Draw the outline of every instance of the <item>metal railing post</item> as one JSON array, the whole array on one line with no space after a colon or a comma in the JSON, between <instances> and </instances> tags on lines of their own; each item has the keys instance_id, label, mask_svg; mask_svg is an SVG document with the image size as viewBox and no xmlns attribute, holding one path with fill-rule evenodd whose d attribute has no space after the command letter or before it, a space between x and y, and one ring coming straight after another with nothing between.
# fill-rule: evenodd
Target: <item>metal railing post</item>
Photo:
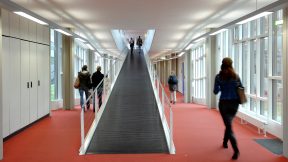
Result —
<instances>
[{"instance_id":1,"label":"metal railing post","mask_svg":"<svg viewBox=\"0 0 288 162\"><path fill-rule=\"evenodd\" d=\"M80 120L81 126L81 144L83 147L85 135L84 134L84 110L82 107L81 112L81 116Z\"/></svg>"},{"instance_id":2,"label":"metal railing post","mask_svg":"<svg viewBox=\"0 0 288 162\"><path fill-rule=\"evenodd\" d=\"M164 108L165 110L165 94L163 86L162 89L162 119L164 119L164 114L165 116L164 112L165 114Z\"/></svg>"},{"instance_id":3,"label":"metal railing post","mask_svg":"<svg viewBox=\"0 0 288 162\"><path fill-rule=\"evenodd\" d=\"M173 138L173 114L171 106L170 108L170 150L172 150Z\"/></svg>"}]
</instances>

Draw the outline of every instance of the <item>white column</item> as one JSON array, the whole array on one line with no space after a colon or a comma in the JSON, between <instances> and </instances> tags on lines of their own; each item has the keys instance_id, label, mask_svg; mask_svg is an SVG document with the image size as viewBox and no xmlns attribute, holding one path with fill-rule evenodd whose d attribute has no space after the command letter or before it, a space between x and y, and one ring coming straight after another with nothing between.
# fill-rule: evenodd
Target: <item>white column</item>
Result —
<instances>
[{"instance_id":1,"label":"white column","mask_svg":"<svg viewBox=\"0 0 288 162\"><path fill-rule=\"evenodd\" d=\"M288 45L288 9L287 7L284 11L283 16L284 16L283 33L283 96L287 96L288 94L288 84L287 86L288 78L287 70L288 66L287 67L288 60L288 55L287 57L288 51L287 49ZM288 104L288 100L285 100L284 98L283 103L283 155L286 157L288 157L288 108L287 110Z\"/></svg>"},{"instance_id":2,"label":"white column","mask_svg":"<svg viewBox=\"0 0 288 162\"><path fill-rule=\"evenodd\" d=\"M113 66L113 62L112 58L114 57L111 56L110 58L112 59L108 61L110 61L110 79L112 82L113 78L114 70Z\"/></svg>"},{"instance_id":3,"label":"white column","mask_svg":"<svg viewBox=\"0 0 288 162\"><path fill-rule=\"evenodd\" d=\"M2 111L3 113L3 101L1 100L3 100L2 96L3 98L2 79L3 81L2 72L2 54L3 56L2 47L2 22L1 7L0 10L0 79L1 77L0 82L0 122L1 120L0 129L0 140L1 138L0 143L0 160L4 159L3 158L3 128L2 124L3 118Z\"/></svg>"},{"instance_id":4,"label":"white column","mask_svg":"<svg viewBox=\"0 0 288 162\"><path fill-rule=\"evenodd\" d=\"M184 60L184 102L187 103L191 102L191 76L192 78L191 71L191 56L189 51L185 51Z\"/></svg>"},{"instance_id":5,"label":"white column","mask_svg":"<svg viewBox=\"0 0 288 162\"><path fill-rule=\"evenodd\" d=\"M63 82L62 86L63 94L63 108L66 109L73 109L74 107L74 86L73 88L74 76L74 39L68 36L62 35L62 45L63 43L62 50L62 54L63 60L62 58L63 70Z\"/></svg>"},{"instance_id":6,"label":"white column","mask_svg":"<svg viewBox=\"0 0 288 162\"><path fill-rule=\"evenodd\" d=\"M94 63L95 57L95 55L93 51L89 49L88 52L88 70L91 74L96 71L96 68Z\"/></svg>"},{"instance_id":7,"label":"white column","mask_svg":"<svg viewBox=\"0 0 288 162\"><path fill-rule=\"evenodd\" d=\"M217 66L216 59L216 36L210 36L210 37L206 39L205 47L206 55L206 93L205 91L206 97L206 103L209 109L210 108L216 108L216 97L213 93L214 81L216 73L216 64Z\"/></svg>"},{"instance_id":8,"label":"white column","mask_svg":"<svg viewBox=\"0 0 288 162\"><path fill-rule=\"evenodd\" d=\"M103 61L103 67L104 65L103 69L103 73L106 74L107 74L108 70L108 60L107 59L108 55L106 54L104 54Z\"/></svg>"}]
</instances>

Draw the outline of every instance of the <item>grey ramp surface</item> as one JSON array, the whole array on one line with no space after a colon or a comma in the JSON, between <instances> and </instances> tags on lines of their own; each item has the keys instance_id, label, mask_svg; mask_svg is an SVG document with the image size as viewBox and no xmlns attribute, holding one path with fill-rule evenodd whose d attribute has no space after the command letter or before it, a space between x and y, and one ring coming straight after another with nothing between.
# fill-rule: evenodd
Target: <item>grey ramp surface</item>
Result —
<instances>
[{"instance_id":1,"label":"grey ramp surface","mask_svg":"<svg viewBox=\"0 0 288 162\"><path fill-rule=\"evenodd\" d=\"M88 154L97 153L169 153L166 141L165 136L156 102L145 60L143 54L138 54L137 49L132 56L129 51L129 53L125 61L117 79L106 106L86 153Z\"/></svg>"}]
</instances>

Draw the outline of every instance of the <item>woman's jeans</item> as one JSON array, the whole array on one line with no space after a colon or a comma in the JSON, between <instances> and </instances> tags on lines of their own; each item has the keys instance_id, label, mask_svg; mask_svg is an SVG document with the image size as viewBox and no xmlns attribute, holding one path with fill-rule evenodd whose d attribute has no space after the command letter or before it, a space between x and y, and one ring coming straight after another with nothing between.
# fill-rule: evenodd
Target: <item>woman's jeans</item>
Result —
<instances>
[{"instance_id":1,"label":"woman's jeans","mask_svg":"<svg viewBox=\"0 0 288 162\"><path fill-rule=\"evenodd\" d=\"M80 102L81 108L85 109L84 108L84 104L83 106L84 102L84 96L83 95L85 91L85 98L87 99L90 95L89 90L79 89L80 97ZM90 106L90 103L88 100L87 105L87 110Z\"/></svg>"},{"instance_id":2,"label":"woman's jeans","mask_svg":"<svg viewBox=\"0 0 288 162\"><path fill-rule=\"evenodd\" d=\"M230 142L234 151L235 152L239 152L239 150L237 146L237 142L233 132L232 125L233 120L238 110L239 105L239 101L235 100L220 100L219 104L219 108L220 112L221 115L226 128L224 134L223 144L227 144L230 139Z\"/></svg>"}]
</instances>

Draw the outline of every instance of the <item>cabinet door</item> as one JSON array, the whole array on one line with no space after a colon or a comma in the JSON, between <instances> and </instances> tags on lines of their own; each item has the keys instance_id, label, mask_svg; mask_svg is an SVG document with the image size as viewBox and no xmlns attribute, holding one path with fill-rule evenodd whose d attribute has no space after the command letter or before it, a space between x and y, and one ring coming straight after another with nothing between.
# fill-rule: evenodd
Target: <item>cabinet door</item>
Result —
<instances>
[{"instance_id":1,"label":"cabinet door","mask_svg":"<svg viewBox=\"0 0 288 162\"><path fill-rule=\"evenodd\" d=\"M43 69L43 45L39 44L37 44L37 79L38 77L37 83L38 99L38 107L37 105L38 111L38 118L41 118L44 114L44 96L43 79L44 74L45 76Z\"/></svg>"},{"instance_id":2,"label":"cabinet door","mask_svg":"<svg viewBox=\"0 0 288 162\"><path fill-rule=\"evenodd\" d=\"M30 85L30 94L29 98L30 108L30 123L31 123L38 119L37 101L38 100L37 93L37 55L36 44L31 42L29 44L30 49L29 51L30 61L29 65L30 73L29 71Z\"/></svg>"},{"instance_id":3,"label":"cabinet door","mask_svg":"<svg viewBox=\"0 0 288 162\"><path fill-rule=\"evenodd\" d=\"M18 39L10 38L10 72L9 70L10 74L9 85L12 85L9 87L10 111L10 133L12 133L20 129L21 127L21 120L20 111L21 113L20 104L20 79L21 81L20 74L20 66L21 62L20 57L20 40Z\"/></svg>"},{"instance_id":4,"label":"cabinet door","mask_svg":"<svg viewBox=\"0 0 288 162\"><path fill-rule=\"evenodd\" d=\"M2 26L3 27L2 30L2 34L8 36L10 35L9 26L10 22L9 24L9 12L6 10L2 8L1 10Z\"/></svg>"},{"instance_id":5,"label":"cabinet door","mask_svg":"<svg viewBox=\"0 0 288 162\"><path fill-rule=\"evenodd\" d=\"M20 18L20 38L25 40L29 40L29 34L28 36L29 32L29 20L25 18Z\"/></svg>"},{"instance_id":6,"label":"cabinet door","mask_svg":"<svg viewBox=\"0 0 288 162\"><path fill-rule=\"evenodd\" d=\"M50 62L50 47L45 45L43 47L44 52L43 50L43 79L42 83L44 90L44 97L43 95L44 101L44 115L46 115L50 113L50 72L49 68Z\"/></svg>"},{"instance_id":7,"label":"cabinet door","mask_svg":"<svg viewBox=\"0 0 288 162\"><path fill-rule=\"evenodd\" d=\"M39 43L43 43L43 25L39 24L38 23L36 27L37 29L37 36L36 34L37 38L37 42Z\"/></svg>"},{"instance_id":8,"label":"cabinet door","mask_svg":"<svg viewBox=\"0 0 288 162\"><path fill-rule=\"evenodd\" d=\"M32 41L36 42L36 33L37 35L36 28L36 23L30 20L29 21L29 25L28 23L29 29L29 40Z\"/></svg>"},{"instance_id":9,"label":"cabinet door","mask_svg":"<svg viewBox=\"0 0 288 162\"><path fill-rule=\"evenodd\" d=\"M50 43L50 28L46 26L43 26L43 40L44 44L45 44L49 45Z\"/></svg>"},{"instance_id":10,"label":"cabinet door","mask_svg":"<svg viewBox=\"0 0 288 162\"><path fill-rule=\"evenodd\" d=\"M29 42L27 41L21 41L21 127L23 127L29 124L30 120L30 116L29 93L30 88L29 69L30 64L29 49Z\"/></svg>"},{"instance_id":11,"label":"cabinet door","mask_svg":"<svg viewBox=\"0 0 288 162\"><path fill-rule=\"evenodd\" d=\"M10 24L10 28L9 26L10 32L10 36L12 36L18 38L19 38L20 24L20 16L17 15L11 12L9 14ZM19 48L20 50L20 46L18 46Z\"/></svg>"},{"instance_id":12,"label":"cabinet door","mask_svg":"<svg viewBox=\"0 0 288 162\"><path fill-rule=\"evenodd\" d=\"M10 133L10 104L9 100L10 94L9 86L11 86L10 82L9 81L10 74L9 72L10 64L10 60L9 56L10 52L9 44L10 38L4 37L2 37L3 45L2 65L3 79L2 78L3 96L3 137L7 137Z\"/></svg>"},{"instance_id":13,"label":"cabinet door","mask_svg":"<svg viewBox=\"0 0 288 162\"><path fill-rule=\"evenodd\" d=\"M50 112L49 105L50 98L49 93L50 95L49 89L50 91L49 72L49 63L50 65L49 58L49 50L50 50L49 46L38 44L37 47L37 67L38 73L37 71L38 77L38 118L40 118L46 115Z\"/></svg>"}]
</instances>

